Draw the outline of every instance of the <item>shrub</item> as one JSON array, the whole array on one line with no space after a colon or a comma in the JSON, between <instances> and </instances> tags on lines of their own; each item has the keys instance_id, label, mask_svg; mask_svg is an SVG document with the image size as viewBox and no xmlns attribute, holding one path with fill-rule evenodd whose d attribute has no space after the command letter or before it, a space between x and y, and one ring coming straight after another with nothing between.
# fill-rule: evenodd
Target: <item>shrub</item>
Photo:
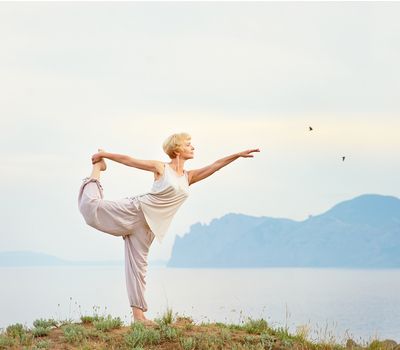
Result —
<instances>
[{"instance_id":1,"label":"shrub","mask_svg":"<svg viewBox=\"0 0 400 350\"><path fill-rule=\"evenodd\" d=\"M15 345L15 340L12 338L2 334L0 334L0 349L7 349L12 346Z\"/></svg>"},{"instance_id":2,"label":"shrub","mask_svg":"<svg viewBox=\"0 0 400 350\"><path fill-rule=\"evenodd\" d=\"M30 333L27 332L22 334L19 341L21 345L27 346L31 346L33 342L34 338L34 335L31 333Z\"/></svg>"},{"instance_id":3,"label":"shrub","mask_svg":"<svg viewBox=\"0 0 400 350\"><path fill-rule=\"evenodd\" d=\"M82 323L87 324L93 323L94 321L98 321L100 319L99 316L95 315L96 316L81 316L80 319Z\"/></svg>"},{"instance_id":4,"label":"shrub","mask_svg":"<svg viewBox=\"0 0 400 350\"><path fill-rule=\"evenodd\" d=\"M113 316L109 315L105 318L101 318L97 320L94 320L93 323L94 327L98 330L104 331L108 331L112 329L120 328L123 324L122 320L118 317L117 318L113 318L111 317Z\"/></svg>"},{"instance_id":5,"label":"shrub","mask_svg":"<svg viewBox=\"0 0 400 350\"><path fill-rule=\"evenodd\" d=\"M224 345L224 341L218 334L202 333L200 334L196 334L192 336L193 340L194 340L196 349L222 349Z\"/></svg>"},{"instance_id":6,"label":"shrub","mask_svg":"<svg viewBox=\"0 0 400 350\"><path fill-rule=\"evenodd\" d=\"M72 325L68 325L63 328L63 334L67 342L72 343L73 343L79 342L86 338L87 333L85 328L81 325L71 324Z\"/></svg>"},{"instance_id":7,"label":"shrub","mask_svg":"<svg viewBox=\"0 0 400 350\"><path fill-rule=\"evenodd\" d=\"M196 344L196 342L194 338L190 337L185 337L187 338L180 338L180 343L183 349L186 350L193 350L195 348Z\"/></svg>"},{"instance_id":8,"label":"shrub","mask_svg":"<svg viewBox=\"0 0 400 350\"><path fill-rule=\"evenodd\" d=\"M18 323L17 323L7 327L6 330L7 335L13 338L19 338L19 340L22 336L22 335L26 333L26 329L25 328L22 324Z\"/></svg>"},{"instance_id":9,"label":"shrub","mask_svg":"<svg viewBox=\"0 0 400 350\"><path fill-rule=\"evenodd\" d=\"M222 341L230 341L231 339L231 332L230 330L226 328L222 328L220 331L220 337Z\"/></svg>"},{"instance_id":10,"label":"shrub","mask_svg":"<svg viewBox=\"0 0 400 350\"><path fill-rule=\"evenodd\" d=\"M260 338L260 342L264 347L266 349L270 350L273 348L276 338L271 335L268 333L261 333Z\"/></svg>"},{"instance_id":11,"label":"shrub","mask_svg":"<svg viewBox=\"0 0 400 350\"><path fill-rule=\"evenodd\" d=\"M169 325L162 324L161 326L160 324L160 329L161 337L164 338L168 340L173 340L177 338L178 336L178 330L175 328Z\"/></svg>"},{"instance_id":12,"label":"shrub","mask_svg":"<svg viewBox=\"0 0 400 350\"><path fill-rule=\"evenodd\" d=\"M260 334L263 332L267 331L269 327L268 326L267 322L263 319L255 320L249 319L242 327L247 333L254 334Z\"/></svg>"},{"instance_id":13,"label":"shrub","mask_svg":"<svg viewBox=\"0 0 400 350\"><path fill-rule=\"evenodd\" d=\"M50 330L50 328L40 327L36 327L31 330L33 337L40 337L47 336L49 334Z\"/></svg>"},{"instance_id":14,"label":"shrub","mask_svg":"<svg viewBox=\"0 0 400 350\"><path fill-rule=\"evenodd\" d=\"M38 319L33 322L33 326L36 328L49 328L56 327L58 324L58 322L53 319Z\"/></svg>"},{"instance_id":15,"label":"shrub","mask_svg":"<svg viewBox=\"0 0 400 350\"><path fill-rule=\"evenodd\" d=\"M161 336L160 331L151 328L147 329L143 324L139 323L134 323L131 327L131 331L125 335L125 342L130 348L143 347L149 345L159 344L161 340Z\"/></svg>"},{"instance_id":16,"label":"shrub","mask_svg":"<svg viewBox=\"0 0 400 350\"><path fill-rule=\"evenodd\" d=\"M172 324L174 320L173 312L171 308L167 308L167 309L161 318L161 323L168 325Z\"/></svg>"},{"instance_id":17,"label":"shrub","mask_svg":"<svg viewBox=\"0 0 400 350\"><path fill-rule=\"evenodd\" d=\"M46 340L41 340L36 343L34 348L32 349L49 349L50 347L51 342Z\"/></svg>"},{"instance_id":18,"label":"shrub","mask_svg":"<svg viewBox=\"0 0 400 350\"><path fill-rule=\"evenodd\" d=\"M293 345L295 338L295 336L294 336L289 333L287 328L280 327L274 330L274 334L281 342L283 347L290 347Z\"/></svg>"}]
</instances>

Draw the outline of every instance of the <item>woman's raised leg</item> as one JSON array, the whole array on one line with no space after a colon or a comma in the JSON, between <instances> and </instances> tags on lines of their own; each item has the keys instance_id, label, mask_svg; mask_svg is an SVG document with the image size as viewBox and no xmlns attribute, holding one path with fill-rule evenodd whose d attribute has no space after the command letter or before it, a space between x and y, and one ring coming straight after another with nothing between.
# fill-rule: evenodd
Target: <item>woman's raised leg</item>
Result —
<instances>
[{"instance_id":1,"label":"woman's raised leg","mask_svg":"<svg viewBox=\"0 0 400 350\"><path fill-rule=\"evenodd\" d=\"M117 236L123 236L132 233L133 227L137 220L137 209L128 198L117 200L107 200L103 199L103 189L99 181L101 172L107 169L104 160L94 164L90 177L84 179L79 191L78 200L79 209L85 220L88 225L98 230Z\"/></svg>"}]
</instances>

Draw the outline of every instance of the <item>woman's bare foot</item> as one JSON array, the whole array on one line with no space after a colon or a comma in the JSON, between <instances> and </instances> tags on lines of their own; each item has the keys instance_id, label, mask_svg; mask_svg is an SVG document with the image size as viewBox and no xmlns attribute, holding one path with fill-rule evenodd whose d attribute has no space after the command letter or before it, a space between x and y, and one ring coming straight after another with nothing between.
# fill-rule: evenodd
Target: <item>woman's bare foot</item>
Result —
<instances>
[{"instance_id":1,"label":"woman's bare foot","mask_svg":"<svg viewBox=\"0 0 400 350\"><path fill-rule=\"evenodd\" d=\"M145 317L143 310L140 310L142 309L136 307L132 307L132 310L134 322L137 322L142 323L147 326L152 325L156 325L156 323L155 322L150 320Z\"/></svg>"},{"instance_id":2,"label":"woman's bare foot","mask_svg":"<svg viewBox=\"0 0 400 350\"><path fill-rule=\"evenodd\" d=\"M135 318L134 323L140 323L146 326L153 326L157 325L154 321L147 319L136 319Z\"/></svg>"},{"instance_id":3,"label":"woman's bare foot","mask_svg":"<svg viewBox=\"0 0 400 350\"><path fill-rule=\"evenodd\" d=\"M104 158L99 162L98 163L100 166L100 171L105 171L107 168L106 162L105 162ZM99 152L105 151L102 149L98 149Z\"/></svg>"},{"instance_id":4,"label":"woman's bare foot","mask_svg":"<svg viewBox=\"0 0 400 350\"><path fill-rule=\"evenodd\" d=\"M96 153L96 154L92 156L92 162L93 166L91 175L90 176L91 179L100 180L100 177L101 171L104 171L108 168L103 157L102 159L98 153ZM100 152L104 151L102 149L98 149L99 153Z\"/></svg>"}]
</instances>

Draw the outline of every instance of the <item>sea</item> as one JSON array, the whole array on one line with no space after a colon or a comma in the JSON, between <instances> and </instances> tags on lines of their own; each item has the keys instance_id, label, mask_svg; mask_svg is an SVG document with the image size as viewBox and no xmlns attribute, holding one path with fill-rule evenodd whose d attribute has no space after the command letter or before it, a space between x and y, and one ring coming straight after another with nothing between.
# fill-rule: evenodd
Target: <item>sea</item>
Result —
<instances>
[{"instance_id":1,"label":"sea","mask_svg":"<svg viewBox=\"0 0 400 350\"><path fill-rule=\"evenodd\" d=\"M209 322L219 322L241 324L251 319L265 319L271 327L278 328L282 327L294 334L300 331L306 331L310 340L343 343L350 338L363 345L375 339L390 339L400 342L400 269L377 270L308 268L206 269L150 267L147 274L146 297L149 309L146 315L149 319L159 318L170 308L174 315L191 317L196 323ZM34 320L44 318L79 321L81 316L97 315L120 317L126 325L131 323L131 314L125 284L124 266L108 266L0 267L0 328L4 329L9 325L20 322L30 328Z\"/></svg>"}]
</instances>

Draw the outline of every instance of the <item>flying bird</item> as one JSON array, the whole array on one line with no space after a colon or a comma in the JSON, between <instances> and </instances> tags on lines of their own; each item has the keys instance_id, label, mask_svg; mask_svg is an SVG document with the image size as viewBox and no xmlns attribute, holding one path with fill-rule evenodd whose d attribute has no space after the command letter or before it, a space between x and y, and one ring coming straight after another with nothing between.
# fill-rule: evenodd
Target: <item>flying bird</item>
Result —
<instances>
[{"instance_id":1,"label":"flying bird","mask_svg":"<svg viewBox=\"0 0 400 350\"><path fill-rule=\"evenodd\" d=\"M342 156L342 161L344 161L346 157L344 156Z\"/></svg>"},{"instance_id":2,"label":"flying bird","mask_svg":"<svg viewBox=\"0 0 400 350\"><path fill-rule=\"evenodd\" d=\"M313 129L310 125L309 127L309 131L312 131Z\"/></svg>"}]
</instances>

